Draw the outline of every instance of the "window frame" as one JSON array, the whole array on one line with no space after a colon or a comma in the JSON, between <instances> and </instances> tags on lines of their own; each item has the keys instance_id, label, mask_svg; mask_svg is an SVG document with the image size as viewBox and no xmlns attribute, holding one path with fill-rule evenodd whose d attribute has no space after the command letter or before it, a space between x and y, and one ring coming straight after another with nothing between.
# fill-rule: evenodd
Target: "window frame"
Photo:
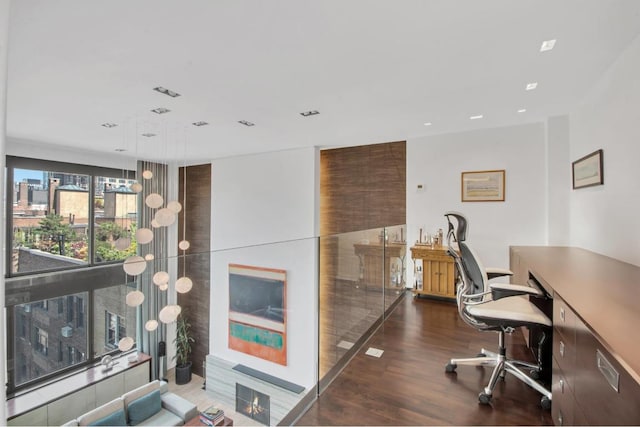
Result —
<instances>
[{"instance_id":1,"label":"window frame","mask_svg":"<svg viewBox=\"0 0 640 427\"><path fill-rule=\"evenodd\" d=\"M7 248L13 248L13 205L14 169L21 169L50 171L89 176L89 222L88 226L89 262L83 265L31 272L17 273L11 272L11 250L6 250L5 269L6 344L4 357L6 361L7 375L7 396L10 397L21 391L93 365L104 355L118 352L117 346L113 351L102 351L94 348L95 310L101 308L95 306L94 297L95 290L125 285L135 287L136 279L125 275L123 281L122 260L95 263L95 194L97 177L130 179L135 180L136 171L12 156L6 156L6 209L5 216ZM53 372L46 373L15 386L15 370L26 369L14 356L16 341L21 338L21 332L16 329L17 306L50 299L52 304L61 303L55 298L64 298L64 303L69 303L67 296L80 293L87 293L80 303L78 298L74 298L74 316L82 315L86 316L80 326L77 319L73 319L74 325L86 329L87 351L86 360ZM48 304L49 315L59 315L60 307ZM75 349L73 360L83 356ZM30 325L23 325L28 335ZM48 340L56 337L47 337Z\"/></svg>"},{"instance_id":2,"label":"window frame","mask_svg":"<svg viewBox=\"0 0 640 427\"><path fill-rule=\"evenodd\" d=\"M89 185L88 194L88 212L89 220L87 225L88 231L87 237L88 243L88 259L86 265L71 266L20 273L12 272L11 264L12 260L12 250L7 250L5 256L5 278L32 275L57 271L81 269L112 263L121 263L123 260L96 262L95 249L95 213L96 177L101 177L127 180L136 180L136 172L132 170L112 168L88 165L13 156L6 156L6 219L5 242L7 248L13 248L14 238L13 234L14 174L14 169L22 169L62 173L88 176Z\"/></svg>"}]
</instances>

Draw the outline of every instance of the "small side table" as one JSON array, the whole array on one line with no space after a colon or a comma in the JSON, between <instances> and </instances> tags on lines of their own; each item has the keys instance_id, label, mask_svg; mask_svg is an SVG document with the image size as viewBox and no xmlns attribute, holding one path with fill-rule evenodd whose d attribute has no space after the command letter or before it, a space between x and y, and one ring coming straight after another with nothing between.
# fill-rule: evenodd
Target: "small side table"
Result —
<instances>
[{"instance_id":1,"label":"small side table","mask_svg":"<svg viewBox=\"0 0 640 427\"><path fill-rule=\"evenodd\" d=\"M207 425L200 421L200 414L198 414L198 415L194 417L186 422L185 422L184 426L203 426ZM226 416L224 416L223 420L222 420L215 425L217 426L233 426L233 419L230 418Z\"/></svg>"}]
</instances>

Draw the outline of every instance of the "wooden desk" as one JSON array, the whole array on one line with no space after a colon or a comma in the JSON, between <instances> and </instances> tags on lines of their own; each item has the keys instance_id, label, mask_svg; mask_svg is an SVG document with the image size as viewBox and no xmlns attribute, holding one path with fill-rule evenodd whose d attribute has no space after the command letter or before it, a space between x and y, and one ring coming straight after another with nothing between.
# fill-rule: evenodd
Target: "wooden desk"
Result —
<instances>
[{"instance_id":1,"label":"wooden desk","mask_svg":"<svg viewBox=\"0 0 640 427\"><path fill-rule=\"evenodd\" d=\"M405 243L370 243L366 244L360 243L355 243L354 248L355 254L359 256L360 260L361 277L360 282L366 286L382 289L383 279L386 287L404 287L404 269ZM392 266L398 259L402 262L402 267L400 274L401 279L392 284L391 277ZM384 253L384 262L383 259L383 251Z\"/></svg>"},{"instance_id":2,"label":"wooden desk","mask_svg":"<svg viewBox=\"0 0 640 427\"><path fill-rule=\"evenodd\" d=\"M455 266L453 258L447 254L448 246L436 246L418 245L410 248L413 260L422 260L422 289L418 286L413 289L414 296L433 296L442 298L455 299Z\"/></svg>"},{"instance_id":3,"label":"wooden desk","mask_svg":"<svg viewBox=\"0 0 640 427\"><path fill-rule=\"evenodd\" d=\"M553 298L553 343L552 414L556 425L611 425L640 424L640 313L638 299L640 279L640 267L626 263L579 248L565 247L510 247L510 266L518 282L530 277L536 279Z\"/></svg>"}]
</instances>

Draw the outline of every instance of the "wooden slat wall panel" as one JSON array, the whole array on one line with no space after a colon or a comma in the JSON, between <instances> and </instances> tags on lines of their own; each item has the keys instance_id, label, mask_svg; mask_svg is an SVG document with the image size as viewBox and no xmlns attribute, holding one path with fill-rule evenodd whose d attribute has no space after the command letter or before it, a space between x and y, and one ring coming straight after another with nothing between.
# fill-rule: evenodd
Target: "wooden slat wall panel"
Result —
<instances>
[{"instance_id":1,"label":"wooden slat wall panel","mask_svg":"<svg viewBox=\"0 0 640 427\"><path fill-rule=\"evenodd\" d=\"M406 223L406 141L327 150L323 150L320 155L321 174L320 179L320 227L321 235L340 233Z\"/></svg>"},{"instance_id":2,"label":"wooden slat wall panel","mask_svg":"<svg viewBox=\"0 0 640 427\"><path fill-rule=\"evenodd\" d=\"M192 348L191 359L193 363L192 371L198 375L203 376L203 364L209 351L209 321L210 299L210 264L211 178L211 164L186 167L186 201L179 216L178 230L178 241L185 239L190 242L190 248L185 252L187 257L179 261L179 277L185 270L187 276L193 280L193 288L187 294L178 294L178 304L188 313L195 342ZM185 201L184 168L180 168L179 175L179 202Z\"/></svg>"}]
</instances>

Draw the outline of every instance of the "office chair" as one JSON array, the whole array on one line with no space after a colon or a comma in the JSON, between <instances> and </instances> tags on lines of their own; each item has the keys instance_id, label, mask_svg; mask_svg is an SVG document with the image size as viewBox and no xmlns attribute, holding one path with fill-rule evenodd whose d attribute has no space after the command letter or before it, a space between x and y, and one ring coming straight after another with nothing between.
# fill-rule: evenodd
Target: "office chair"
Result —
<instances>
[{"instance_id":1,"label":"office chair","mask_svg":"<svg viewBox=\"0 0 640 427\"><path fill-rule=\"evenodd\" d=\"M513 332L517 327L524 326L528 327L535 326L550 328L552 324L550 319L525 296L545 297L541 290L529 286L509 284L490 284L487 272L473 250L466 243L467 221L463 214L448 211L445 215L449 225L447 236L449 255L453 257L457 267L458 279L456 299L460 316L467 324L481 331L496 331L499 336L497 353L483 349L477 357L451 359L444 369L449 373L454 372L458 365L494 366L488 385L479 394L478 398L481 404L489 404L495 387L499 378L504 378L508 372L542 394L541 405L544 409L550 409L552 393L535 380L541 371L540 356L537 364L506 358L505 334ZM532 378L524 372L522 368L531 370ZM458 252L453 247L453 240L458 243ZM494 270L493 277L499 277L499 271ZM457 228L451 222L455 218ZM511 273L504 269L505 274Z\"/></svg>"}]
</instances>

